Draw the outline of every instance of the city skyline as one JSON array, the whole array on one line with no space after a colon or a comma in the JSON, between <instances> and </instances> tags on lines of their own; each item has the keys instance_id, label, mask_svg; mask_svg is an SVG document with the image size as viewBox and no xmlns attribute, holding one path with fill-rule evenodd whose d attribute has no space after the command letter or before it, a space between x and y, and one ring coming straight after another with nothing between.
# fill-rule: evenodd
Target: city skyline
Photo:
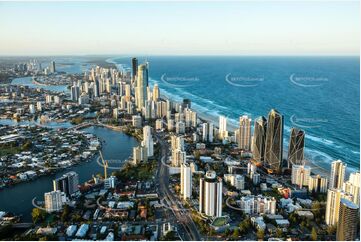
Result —
<instances>
[{"instance_id":1,"label":"city skyline","mask_svg":"<svg viewBox=\"0 0 361 242\"><path fill-rule=\"evenodd\" d=\"M0 1L0 239L7 241L64 241L77 240L102 241L360 241L360 192L361 188L360 159L360 2L356 0L178 0L113 0L102 2L98 0L33 1Z\"/></svg>"},{"instance_id":2,"label":"city skyline","mask_svg":"<svg viewBox=\"0 0 361 242\"><path fill-rule=\"evenodd\" d=\"M107 2L103 4L95 2L64 2L60 3L40 2L13 3L0 2L0 26L3 36L0 42L0 55L101 55L105 54L122 55L140 54L145 55L302 55L359 55L359 3L354 1L342 2L323 2L295 1L289 2L265 1L247 2L243 1L222 3L218 2L156 2L141 1L132 3L126 2Z\"/></svg>"},{"instance_id":3,"label":"city skyline","mask_svg":"<svg viewBox=\"0 0 361 242\"><path fill-rule=\"evenodd\" d=\"M48 176L44 185L34 190L26 200L31 200L32 207L26 208L26 213L31 214L32 223L20 223L19 210L13 208L0 212L0 216L7 216L8 225L38 228L31 234L16 234L22 238L33 238L45 240L86 238L112 240L161 240L210 241L222 239L247 240L295 239L302 240L355 240L359 235L356 224L359 211L360 171L345 174L347 163L341 160L333 160L330 172L318 166L316 160L309 160L305 166L297 163L303 158L305 131L300 129L285 130L284 113L271 108L267 119L263 116L256 118L252 129L252 119L245 115L240 116L238 129L231 131L227 124L228 117L219 114L219 126L214 125L218 121L202 118L202 112L195 108L191 99L183 98L180 102L163 96L164 89L156 85L151 86L148 79L150 62L137 63L133 57L128 59L138 70L117 68L114 62L110 67L92 66L82 73L69 74L60 71L62 66L55 61L43 69L37 60L16 64L14 68L5 69L7 73L22 75L33 73L33 77L26 79L34 84L50 88L57 85L60 77L67 91L59 92L10 84L1 87L5 98L16 102L6 102L1 111L3 120L15 119L19 121L40 119L40 124L13 126L7 124L1 125L2 151L9 154L4 166L13 174L3 173L2 184L3 190L18 183L31 184L40 176L46 176L84 161L84 165L71 167L72 171L60 176ZM283 142L286 132L290 132L288 155L283 154ZM71 125L56 129L49 126L50 120ZM56 218L45 227L41 227L40 222ZM133 149L133 156L120 161L122 154L129 155ZM127 143L132 143L125 152L119 150ZM118 230L116 220L122 219L122 229ZM43 201L34 196L37 191L42 193ZM9 153L13 151L16 142L20 142L15 154ZM80 168L87 164L93 167L87 171ZM29 167L24 171L23 161ZM299 234L297 230L304 230L305 234ZM113 221L114 225L102 220Z\"/></svg>"}]
</instances>

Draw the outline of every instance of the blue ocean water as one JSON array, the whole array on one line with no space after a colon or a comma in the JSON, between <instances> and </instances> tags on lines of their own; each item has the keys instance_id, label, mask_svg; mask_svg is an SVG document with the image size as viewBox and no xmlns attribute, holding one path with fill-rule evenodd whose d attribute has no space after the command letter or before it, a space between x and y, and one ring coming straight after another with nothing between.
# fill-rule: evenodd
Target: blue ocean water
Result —
<instances>
[{"instance_id":1,"label":"blue ocean water","mask_svg":"<svg viewBox=\"0 0 361 242\"><path fill-rule=\"evenodd\" d=\"M266 116L271 108L275 108L284 115L285 125L285 151L287 149L291 127L298 127L306 131L305 156L316 165L328 168L331 160L340 159L346 162L351 170L359 169L360 153L359 145L360 109L360 80L359 57L215 57L193 57L179 56L175 57L155 56L144 58L138 58L140 62L148 60L150 64L151 85L157 82L162 92L171 98L177 100L189 97L192 101L192 107L212 119L218 124L218 116L222 114L228 117L230 126L236 127L240 115L249 114L253 120L258 116L262 115ZM130 66L130 57L112 58L115 63Z\"/></svg>"}]
</instances>

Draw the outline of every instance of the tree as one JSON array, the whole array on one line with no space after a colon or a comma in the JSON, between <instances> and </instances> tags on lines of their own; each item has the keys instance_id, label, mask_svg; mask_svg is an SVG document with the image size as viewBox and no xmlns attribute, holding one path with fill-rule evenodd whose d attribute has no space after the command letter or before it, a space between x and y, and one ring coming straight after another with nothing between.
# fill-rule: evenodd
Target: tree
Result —
<instances>
[{"instance_id":1,"label":"tree","mask_svg":"<svg viewBox=\"0 0 361 242\"><path fill-rule=\"evenodd\" d=\"M194 156L195 160L200 160L200 153L197 149L195 152L194 150Z\"/></svg>"},{"instance_id":2,"label":"tree","mask_svg":"<svg viewBox=\"0 0 361 242\"><path fill-rule=\"evenodd\" d=\"M241 222L239 226L240 228L240 232L243 234L247 232L247 231L251 226L251 222L249 218L247 218L245 219Z\"/></svg>"},{"instance_id":3,"label":"tree","mask_svg":"<svg viewBox=\"0 0 361 242\"><path fill-rule=\"evenodd\" d=\"M209 229L209 234L210 236L214 236L216 233L216 231L212 228ZM207 229L206 225L204 229L207 231L208 227Z\"/></svg>"},{"instance_id":4,"label":"tree","mask_svg":"<svg viewBox=\"0 0 361 242\"><path fill-rule=\"evenodd\" d=\"M336 231L336 226L335 225L333 226L329 226L327 229L327 233L330 235L334 235Z\"/></svg>"},{"instance_id":5,"label":"tree","mask_svg":"<svg viewBox=\"0 0 361 242\"><path fill-rule=\"evenodd\" d=\"M276 237L279 238L283 237L283 233L281 229L279 228L277 228L276 231Z\"/></svg>"},{"instance_id":6,"label":"tree","mask_svg":"<svg viewBox=\"0 0 361 242\"><path fill-rule=\"evenodd\" d=\"M312 228L311 236L311 240L313 241L317 241L317 232L315 227Z\"/></svg>"},{"instance_id":7,"label":"tree","mask_svg":"<svg viewBox=\"0 0 361 242\"><path fill-rule=\"evenodd\" d=\"M32 219L34 223L36 223L40 222L44 220L46 216L46 212L43 210L39 208L33 208L32 213Z\"/></svg>"},{"instance_id":8,"label":"tree","mask_svg":"<svg viewBox=\"0 0 361 242\"><path fill-rule=\"evenodd\" d=\"M259 240L264 240L264 238L265 234L263 229L258 229L256 235Z\"/></svg>"},{"instance_id":9,"label":"tree","mask_svg":"<svg viewBox=\"0 0 361 242\"><path fill-rule=\"evenodd\" d=\"M235 229L234 230L232 236L233 239L237 240L240 234L239 233L239 229L237 228Z\"/></svg>"},{"instance_id":10,"label":"tree","mask_svg":"<svg viewBox=\"0 0 361 242\"><path fill-rule=\"evenodd\" d=\"M70 211L70 210L68 205L65 205L63 209L63 211L61 215L61 221L63 222L67 221Z\"/></svg>"},{"instance_id":11,"label":"tree","mask_svg":"<svg viewBox=\"0 0 361 242\"><path fill-rule=\"evenodd\" d=\"M168 241L173 241L177 239L176 237L176 233L173 231L169 231L171 232L168 232L165 236L161 238L161 240Z\"/></svg>"}]
</instances>

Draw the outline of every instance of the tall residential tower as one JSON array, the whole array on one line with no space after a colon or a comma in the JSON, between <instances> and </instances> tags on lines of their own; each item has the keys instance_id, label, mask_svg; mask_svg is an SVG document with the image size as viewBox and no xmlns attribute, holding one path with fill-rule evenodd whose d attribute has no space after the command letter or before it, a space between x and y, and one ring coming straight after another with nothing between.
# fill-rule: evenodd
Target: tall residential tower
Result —
<instances>
[{"instance_id":1,"label":"tall residential tower","mask_svg":"<svg viewBox=\"0 0 361 242\"><path fill-rule=\"evenodd\" d=\"M345 164L340 160L335 160L337 161L333 161L331 165L331 171L329 187L331 189L342 189L342 188L344 181L345 172L346 168L346 164Z\"/></svg>"},{"instance_id":2,"label":"tall residential tower","mask_svg":"<svg viewBox=\"0 0 361 242\"><path fill-rule=\"evenodd\" d=\"M138 111L143 111L141 110L145 107L145 103L147 99L147 95L148 77L148 72L147 65L145 64L140 64L138 68L137 77L136 96L136 106Z\"/></svg>"},{"instance_id":3,"label":"tall residential tower","mask_svg":"<svg viewBox=\"0 0 361 242\"><path fill-rule=\"evenodd\" d=\"M258 162L262 162L264 161L265 149L266 133L267 129L267 121L265 117L261 116L262 117L257 118L254 123L254 130L252 146L253 159Z\"/></svg>"},{"instance_id":4,"label":"tall residential tower","mask_svg":"<svg viewBox=\"0 0 361 242\"><path fill-rule=\"evenodd\" d=\"M288 156L288 168L291 168L293 164L294 165L303 165L304 155L304 154L305 132L296 128L292 128L291 130L291 134L290 138Z\"/></svg>"},{"instance_id":5,"label":"tall residential tower","mask_svg":"<svg viewBox=\"0 0 361 242\"><path fill-rule=\"evenodd\" d=\"M267 167L273 172L280 172L282 167L283 147L283 143L284 121L284 117L277 110L273 109L269 112L268 118L266 138L265 151L265 163Z\"/></svg>"},{"instance_id":6,"label":"tall residential tower","mask_svg":"<svg viewBox=\"0 0 361 242\"><path fill-rule=\"evenodd\" d=\"M215 171L207 171L204 177L200 179L200 183L199 206L199 212L212 217L222 217L222 179L216 176Z\"/></svg>"},{"instance_id":7,"label":"tall residential tower","mask_svg":"<svg viewBox=\"0 0 361 242\"><path fill-rule=\"evenodd\" d=\"M238 144L240 149L249 151L250 149L251 151L251 120L247 115L243 115L242 117L241 115L239 122L240 122L239 135L239 139Z\"/></svg>"},{"instance_id":8,"label":"tall residential tower","mask_svg":"<svg viewBox=\"0 0 361 242\"><path fill-rule=\"evenodd\" d=\"M339 214L339 218L337 226L336 240L339 241L355 241L358 235L359 213L359 206L352 202L346 199L342 198L340 202Z\"/></svg>"}]
</instances>

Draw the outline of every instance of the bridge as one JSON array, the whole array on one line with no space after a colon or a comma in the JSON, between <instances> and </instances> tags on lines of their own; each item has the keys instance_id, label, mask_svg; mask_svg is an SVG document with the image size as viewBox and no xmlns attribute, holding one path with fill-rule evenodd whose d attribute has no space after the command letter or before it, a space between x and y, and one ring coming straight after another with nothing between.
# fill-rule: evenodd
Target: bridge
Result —
<instances>
[{"instance_id":1,"label":"bridge","mask_svg":"<svg viewBox=\"0 0 361 242\"><path fill-rule=\"evenodd\" d=\"M31 223L18 223L10 225L13 227L11 228L20 229L27 229L32 227L34 225Z\"/></svg>"},{"instance_id":2,"label":"bridge","mask_svg":"<svg viewBox=\"0 0 361 242\"><path fill-rule=\"evenodd\" d=\"M85 123L81 123L77 125L70 127L65 130L67 132L72 130L76 130L88 127L94 125L94 123L88 122L83 122Z\"/></svg>"}]
</instances>

